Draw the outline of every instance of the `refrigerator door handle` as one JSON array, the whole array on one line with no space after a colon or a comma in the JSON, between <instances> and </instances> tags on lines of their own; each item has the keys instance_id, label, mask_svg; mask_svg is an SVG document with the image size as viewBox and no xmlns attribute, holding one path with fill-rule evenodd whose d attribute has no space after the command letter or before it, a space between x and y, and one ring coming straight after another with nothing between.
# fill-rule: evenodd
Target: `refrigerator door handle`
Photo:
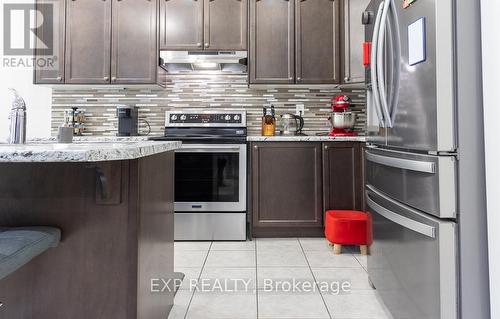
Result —
<instances>
[{"instance_id":1,"label":"refrigerator door handle","mask_svg":"<svg viewBox=\"0 0 500 319\"><path fill-rule=\"evenodd\" d=\"M432 174L436 174L436 167L435 163L407 159L403 159L394 157L390 157L374 154L366 150L366 158L368 161L386 166L408 170Z\"/></svg>"},{"instance_id":2,"label":"refrigerator door handle","mask_svg":"<svg viewBox=\"0 0 500 319\"><path fill-rule=\"evenodd\" d=\"M392 204L396 206L401 208L402 210L413 211L409 208L405 207L393 200L373 190L367 192L366 201L367 199L367 205L377 213L389 220L411 230L430 238L436 238L436 228L419 222L409 218L396 213L390 210L375 202L375 200L369 195L374 194L388 201Z\"/></svg>"},{"instance_id":3,"label":"refrigerator door handle","mask_svg":"<svg viewBox=\"0 0 500 319\"><path fill-rule=\"evenodd\" d=\"M378 40L384 3L382 2L379 6L377 12L372 40L371 57L371 63L370 61L371 69L371 85L372 83L371 92L372 100L377 116L379 120L379 125L385 128L385 122L383 114L381 108L381 104L378 86L377 71L377 54Z\"/></svg>"},{"instance_id":4,"label":"refrigerator door handle","mask_svg":"<svg viewBox=\"0 0 500 319\"><path fill-rule=\"evenodd\" d=\"M394 53L395 59L393 59L394 67L394 74L392 92L391 99L392 103L390 106L391 118L391 122L394 124L396 114L399 103L400 82L401 70L401 64L399 58L397 58L401 56L401 42L400 27L399 20L395 4L391 1L392 2L391 9L391 15L392 19L390 19L393 31L391 39L394 45Z\"/></svg>"},{"instance_id":5,"label":"refrigerator door handle","mask_svg":"<svg viewBox=\"0 0 500 319\"><path fill-rule=\"evenodd\" d=\"M392 127L392 121L391 116L389 111L389 107L387 99L384 70L385 65L384 60L385 38L388 18L388 14L392 3L391 0L385 0L383 3L383 9L381 18L380 23L380 29L378 37L377 49L376 54L377 81L378 93L380 97L381 105L386 127Z\"/></svg>"}]
</instances>

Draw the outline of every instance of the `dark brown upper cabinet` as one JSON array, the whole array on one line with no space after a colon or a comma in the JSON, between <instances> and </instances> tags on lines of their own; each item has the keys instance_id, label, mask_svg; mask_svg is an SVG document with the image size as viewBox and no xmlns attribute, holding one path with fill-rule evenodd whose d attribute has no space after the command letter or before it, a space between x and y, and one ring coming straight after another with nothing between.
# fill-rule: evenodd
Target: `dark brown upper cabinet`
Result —
<instances>
[{"instance_id":1,"label":"dark brown upper cabinet","mask_svg":"<svg viewBox=\"0 0 500 319\"><path fill-rule=\"evenodd\" d=\"M339 0L297 0L296 5L296 82L307 84L319 84L340 83L340 71L339 16Z\"/></svg>"},{"instance_id":2,"label":"dark brown upper cabinet","mask_svg":"<svg viewBox=\"0 0 500 319\"><path fill-rule=\"evenodd\" d=\"M204 45L205 49L214 50L246 50L247 46L247 6L248 8L247 0L204 0Z\"/></svg>"},{"instance_id":3,"label":"dark brown upper cabinet","mask_svg":"<svg viewBox=\"0 0 500 319\"><path fill-rule=\"evenodd\" d=\"M295 83L295 32L294 1L286 0L250 0L250 83L261 84L280 84Z\"/></svg>"},{"instance_id":4,"label":"dark brown upper cabinet","mask_svg":"<svg viewBox=\"0 0 500 319\"><path fill-rule=\"evenodd\" d=\"M160 49L165 50L245 50L247 46L247 0L160 0Z\"/></svg>"},{"instance_id":5,"label":"dark brown upper cabinet","mask_svg":"<svg viewBox=\"0 0 500 319\"><path fill-rule=\"evenodd\" d=\"M160 48L166 50L190 50L203 49L203 0L160 0Z\"/></svg>"},{"instance_id":6,"label":"dark brown upper cabinet","mask_svg":"<svg viewBox=\"0 0 500 319\"><path fill-rule=\"evenodd\" d=\"M362 149L361 143L339 142L333 142L329 143L323 143L323 191L324 211L333 209L342 210L363 210L363 190L362 157L361 155Z\"/></svg>"},{"instance_id":7,"label":"dark brown upper cabinet","mask_svg":"<svg viewBox=\"0 0 500 319\"><path fill-rule=\"evenodd\" d=\"M35 70L35 83L40 84L156 84L158 57L157 47L158 37L158 0L71 0L60 2L54 24L58 29L55 41L58 41L58 60L59 66L57 70ZM46 32L42 29L36 31L43 36ZM41 7L42 1L37 1L36 5Z\"/></svg>"},{"instance_id":8,"label":"dark brown upper cabinet","mask_svg":"<svg viewBox=\"0 0 500 319\"><path fill-rule=\"evenodd\" d=\"M339 13L341 8L338 0L251 0L250 11L250 82L254 84L292 83L303 84L336 84L340 82L340 29Z\"/></svg>"},{"instance_id":9,"label":"dark brown upper cabinet","mask_svg":"<svg viewBox=\"0 0 500 319\"><path fill-rule=\"evenodd\" d=\"M363 53L364 31L364 26L362 23L362 15L371 0L343 0L342 5L342 19L343 33L342 31L343 55L343 68L342 77L343 83L361 83L365 81L365 68L363 64Z\"/></svg>"},{"instance_id":10,"label":"dark brown upper cabinet","mask_svg":"<svg viewBox=\"0 0 500 319\"><path fill-rule=\"evenodd\" d=\"M44 24L37 21L36 25L42 25L36 29L36 36L44 43L53 40L53 51L51 55L46 55L43 49L36 49L35 56L48 60L50 59L53 63L50 68L39 68L37 64L35 64L34 73L35 78L34 79L35 83L59 84L64 83L65 73L64 75L65 63L65 20L66 4L65 0L55 0L55 2L51 2L56 6L47 6L46 3L35 2L36 10L42 13L42 15L35 15L36 19L44 16L48 16L53 13L52 25ZM47 12L49 10L52 12Z\"/></svg>"},{"instance_id":11,"label":"dark brown upper cabinet","mask_svg":"<svg viewBox=\"0 0 500 319\"><path fill-rule=\"evenodd\" d=\"M157 38L157 17L158 7L156 1L148 0L117 0L113 3L112 20L111 73L111 83L124 84L142 84L155 83L156 79L158 61Z\"/></svg>"},{"instance_id":12,"label":"dark brown upper cabinet","mask_svg":"<svg viewBox=\"0 0 500 319\"><path fill-rule=\"evenodd\" d=\"M66 22L66 43L65 66L65 83L74 84L103 84L110 83L111 37L111 0L73 0L67 1Z\"/></svg>"},{"instance_id":13,"label":"dark brown upper cabinet","mask_svg":"<svg viewBox=\"0 0 500 319\"><path fill-rule=\"evenodd\" d=\"M313 236L322 234L323 230L322 177L321 158L322 158L321 143L307 142L253 142L251 146L251 178L253 234L257 237L262 236Z\"/></svg>"}]
</instances>

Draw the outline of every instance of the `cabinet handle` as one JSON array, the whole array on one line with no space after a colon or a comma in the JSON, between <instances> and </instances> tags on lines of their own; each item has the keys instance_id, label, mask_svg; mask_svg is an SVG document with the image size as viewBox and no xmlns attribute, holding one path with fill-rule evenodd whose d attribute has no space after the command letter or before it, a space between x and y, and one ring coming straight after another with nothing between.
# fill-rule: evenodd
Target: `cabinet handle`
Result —
<instances>
[{"instance_id":1,"label":"cabinet handle","mask_svg":"<svg viewBox=\"0 0 500 319\"><path fill-rule=\"evenodd\" d=\"M110 78L106 76L104 77L103 78L104 81L108 81L109 79Z\"/></svg>"},{"instance_id":2,"label":"cabinet handle","mask_svg":"<svg viewBox=\"0 0 500 319\"><path fill-rule=\"evenodd\" d=\"M258 146L256 145L255 144L254 149L258 149Z\"/></svg>"},{"instance_id":3,"label":"cabinet handle","mask_svg":"<svg viewBox=\"0 0 500 319\"><path fill-rule=\"evenodd\" d=\"M350 77L345 77L344 80L344 82L349 82L350 81Z\"/></svg>"},{"instance_id":4,"label":"cabinet handle","mask_svg":"<svg viewBox=\"0 0 500 319\"><path fill-rule=\"evenodd\" d=\"M202 47L202 43L198 42L197 45L198 47Z\"/></svg>"},{"instance_id":5,"label":"cabinet handle","mask_svg":"<svg viewBox=\"0 0 500 319\"><path fill-rule=\"evenodd\" d=\"M300 81L302 80L301 77L297 77L297 81L301 82Z\"/></svg>"},{"instance_id":6,"label":"cabinet handle","mask_svg":"<svg viewBox=\"0 0 500 319\"><path fill-rule=\"evenodd\" d=\"M328 146L326 145L325 144L324 149L328 149Z\"/></svg>"},{"instance_id":7,"label":"cabinet handle","mask_svg":"<svg viewBox=\"0 0 500 319\"><path fill-rule=\"evenodd\" d=\"M293 77L289 77L289 80L292 81L293 79Z\"/></svg>"},{"instance_id":8,"label":"cabinet handle","mask_svg":"<svg viewBox=\"0 0 500 319\"><path fill-rule=\"evenodd\" d=\"M210 46L208 42L206 42L205 45L206 49L207 48Z\"/></svg>"},{"instance_id":9,"label":"cabinet handle","mask_svg":"<svg viewBox=\"0 0 500 319\"><path fill-rule=\"evenodd\" d=\"M104 173L104 172L101 167L96 167L95 170L97 179L100 185L100 191L101 199L104 200L108 199L109 192L108 191L108 180Z\"/></svg>"},{"instance_id":10,"label":"cabinet handle","mask_svg":"<svg viewBox=\"0 0 500 319\"><path fill-rule=\"evenodd\" d=\"M60 76L55 79L60 82L62 81L62 77Z\"/></svg>"},{"instance_id":11,"label":"cabinet handle","mask_svg":"<svg viewBox=\"0 0 500 319\"><path fill-rule=\"evenodd\" d=\"M116 77L112 77L111 80L112 82L116 82L117 78Z\"/></svg>"}]
</instances>

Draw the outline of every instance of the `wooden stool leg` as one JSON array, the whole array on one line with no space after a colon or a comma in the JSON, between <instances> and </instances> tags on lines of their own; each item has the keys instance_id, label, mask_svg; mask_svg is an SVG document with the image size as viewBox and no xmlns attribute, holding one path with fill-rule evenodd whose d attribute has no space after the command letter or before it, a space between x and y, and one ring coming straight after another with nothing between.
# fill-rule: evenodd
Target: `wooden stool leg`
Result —
<instances>
[{"instance_id":1,"label":"wooden stool leg","mask_svg":"<svg viewBox=\"0 0 500 319\"><path fill-rule=\"evenodd\" d=\"M365 245L361 245L360 248L361 255L368 255L369 253L369 246Z\"/></svg>"},{"instance_id":2,"label":"wooden stool leg","mask_svg":"<svg viewBox=\"0 0 500 319\"><path fill-rule=\"evenodd\" d=\"M334 244L333 246L333 250L335 255L339 255L341 254L342 246L341 244Z\"/></svg>"}]
</instances>

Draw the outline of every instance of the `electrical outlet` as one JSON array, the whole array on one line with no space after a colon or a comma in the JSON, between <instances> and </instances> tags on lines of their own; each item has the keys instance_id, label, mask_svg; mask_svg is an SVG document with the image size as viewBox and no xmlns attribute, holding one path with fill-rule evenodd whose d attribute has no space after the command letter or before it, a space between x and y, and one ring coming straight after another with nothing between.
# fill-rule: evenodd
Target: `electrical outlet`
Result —
<instances>
[{"instance_id":1,"label":"electrical outlet","mask_svg":"<svg viewBox=\"0 0 500 319\"><path fill-rule=\"evenodd\" d=\"M305 109L304 104L297 104L296 107L296 115L304 115Z\"/></svg>"}]
</instances>

